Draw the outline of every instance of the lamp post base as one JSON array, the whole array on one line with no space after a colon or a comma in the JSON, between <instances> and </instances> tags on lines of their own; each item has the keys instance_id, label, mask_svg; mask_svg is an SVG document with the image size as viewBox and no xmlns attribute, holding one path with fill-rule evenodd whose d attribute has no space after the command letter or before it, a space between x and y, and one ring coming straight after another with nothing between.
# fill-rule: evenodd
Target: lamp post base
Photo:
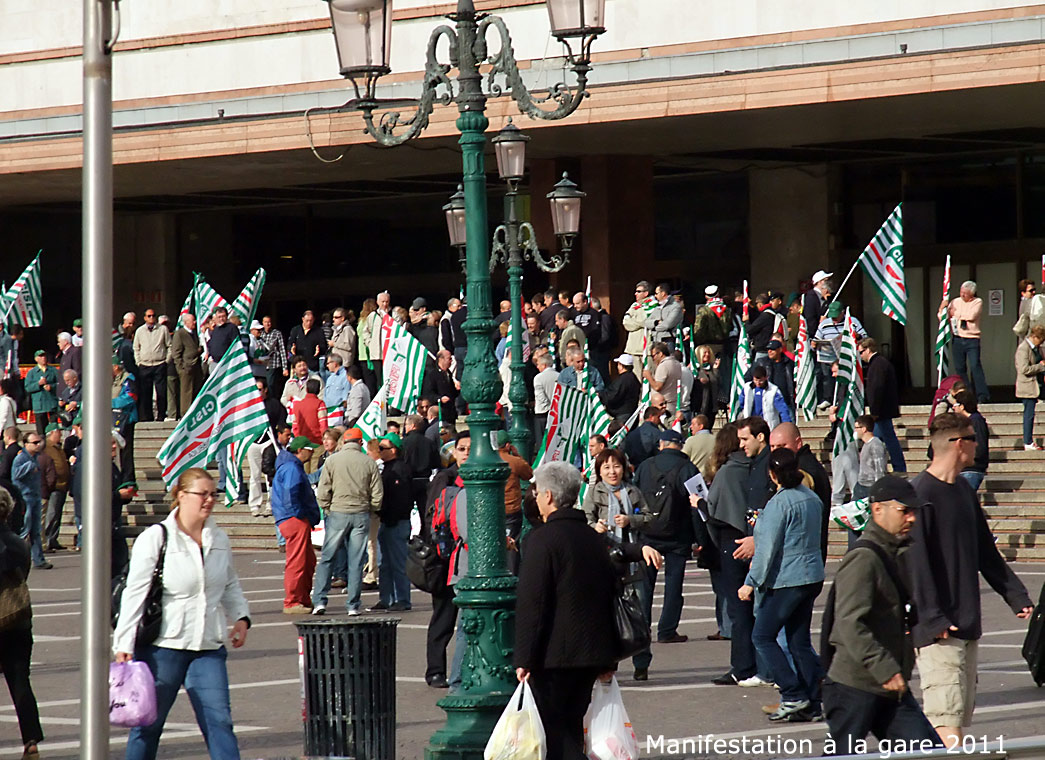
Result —
<instances>
[{"instance_id":1,"label":"lamp post base","mask_svg":"<svg viewBox=\"0 0 1045 760\"><path fill-rule=\"evenodd\" d=\"M514 641L515 578L508 574L491 577L464 577L457 585L458 594L454 602L460 605L466 646L462 667L462 681L460 690L441 699L437 703L447 714L447 723L433 735L425 752L425 760L481 760L493 729L516 687L515 673L510 659Z\"/></svg>"}]
</instances>

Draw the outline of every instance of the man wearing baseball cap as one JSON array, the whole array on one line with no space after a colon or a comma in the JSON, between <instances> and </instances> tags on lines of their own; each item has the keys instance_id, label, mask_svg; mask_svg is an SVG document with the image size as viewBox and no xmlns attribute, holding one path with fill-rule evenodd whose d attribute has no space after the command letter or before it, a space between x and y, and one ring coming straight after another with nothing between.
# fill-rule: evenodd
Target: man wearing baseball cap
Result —
<instances>
[{"instance_id":1,"label":"man wearing baseball cap","mask_svg":"<svg viewBox=\"0 0 1045 760\"><path fill-rule=\"evenodd\" d=\"M285 594L283 608L284 614L309 614L313 608L309 597L316 565L315 552L311 543L311 530L320 520L319 507L304 468L304 463L310 460L316 444L304 436L297 436L276 457L276 469L271 491L271 510L279 531L286 541L286 551L284 581Z\"/></svg>"},{"instance_id":2,"label":"man wearing baseball cap","mask_svg":"<svg viewBox=\"0 0 1045 760\"><path fill-rule=\"evenodd\" d=\"M634 365L634 357L627 353L623 353L614 360L618 373L608 387L599 393L600 398L606 408L607 413L616 420L623 422L630 418L637 408L641 393L641 383L633 371Z\"/></svg>"},{"instance_id":3,"label":"man wearing baseball cap","mask_svg":"<svg viewBox=\"0 0 1045 760\"><path fill-rule=\"evenodd\" d=\"M924 502L907 479L888 474L874 483L870 490L870 520L852 549L845 555L828 598L820 652L828 671L823 688L823 708L836 755L859 753L855 746L872 732L880 739L929 742L924 748L940 745L939 737L914 698L909 686L915 658L907 610L909 592L898 570L897 560L911 542L911 533ZM833 623L829 628L826 621L833 608Z\"/></svg>"}]
</instances>

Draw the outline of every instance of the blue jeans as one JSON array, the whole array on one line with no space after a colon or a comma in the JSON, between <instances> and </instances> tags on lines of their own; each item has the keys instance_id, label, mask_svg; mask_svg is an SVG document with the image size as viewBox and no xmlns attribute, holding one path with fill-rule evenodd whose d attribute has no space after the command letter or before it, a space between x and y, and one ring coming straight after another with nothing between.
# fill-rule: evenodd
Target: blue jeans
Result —
<instances>
[{"instance_id":1,"label":"blue jeans","mask_svg":"<svg viewBox=\"0 0 1045 760\"><path fill-rule=\"evenodd\" d=\"M727 611L731 621L731 671L737 680L743 680L756 674L757 670L756 656L752 640L752 630L754 623L754 602L740 600L736 593L744 584L750 565L749 561L733 559L734 546L732 533L727 533L720 549L721 580Z\"/></svg>"},{"instance_id":2,"label":"blue jeans","mask_svg":"<svg viewBox=\"0 0 1045 760\"><path fill-rule=\"evenodd\" d=\"M676 635L684 601L682 595L684 575L687 557L672 550L663 552L664 559L665 585L662 610L657 629L657 640L662 641ZM645 565L646 574L645 583L648 593L642 596L646 606L648 619L652 620L652 600L658 573L655 567Z\"/></svg>"},{"instance_id":3,"label":"blue jeans","mask_svg":"<svg viewBox=\"0 0 1045 760\"><path fill-rule=\"evenodd\" d=\"M822 587L822 582L800 586L768 590L763 597L756 616L752 636L760 671L768 671L779 688L781 700L789 702L808 700L815 706L820 702L820 682L822 675L820 660L811 643L810 628L814 601ZM794 660L795 670L791 668L777 638L782 627L786 632L788 648Z\"/></svg>"},{"instance_id":4,"label":"blue jeans","mask_svg":"<svg viewBox=\"0 0 1045 760\"><path fill-rule=\"evenodd\" d=\"M892 419L880 418L875 422L873 434L882 440L888 452L894 472L907 472L906 465L902 449L896 435L893 425Z\"/></svg>"},{"instance_id":5,"label":"blue jeans","mask_svg":"<svg viewBox=\"0 0 1045 760\"><path fill-rule=\"evenodd\" d=\"M42 549L41 536L42 498L38 495L35 497L25 498L26 506L26 512L22 529L19 535L23 539L30 539L30 550L33 566L39 566L46 562Z\"/></svg>"},{"instance_id":6,"label":"blue jeans","mask_svg":"<svg viewBox=\"0 0 1045 760\"><path fill-rule=\"evenodd\" d=\"M125 760L154 760L166 718L182 685L184 685L208 750L211 760L239 760L240 754L232 723L225 648L203 651L177 650L147 645L136 649L135 658L147 664L156 681L157 719L151 726L132 728L129 734Z\"/></svg>"},{"instance_id":7,"label":"blue jeans","mask_svg":"<svg viewBox=\"0 0 1045 760\"><path fill-rule=\"evenodd\" d=\"M1023 441L1026 446L1034 442L1033 431L1037 399L1023 398L1021 400L1023 404Z\"/></svg>"},{"instance_id":8,"label":"blue jeans","mask_svg":"<svg viewBox=\"0 0 1045 760\"><path fill-rule=\"evenodd\" d=\"M727 599L722 588L722 574L720 569L713 569L709 571L712 587L715 593L715 613L719 634L727 639L731 638L732 624L726 608L727 606Z\"/></svg>"},{"instance_id":9,"label":"blue jeans","mask_svg":"<svg viewBox=\"0 0 1045 760\"><path fill-rule=\"evenodd\" d=\"M312 596L313 606L326 606L332 578L332 569L336 553L341 546L347 543L348 561L347 584L346 591L348 596L347 607L349 611L360 609L360 602L363 566L365 561L370 519L369 512L347 514L327 511L325 527L326 533L319 563L317 567Z\"/></svg>"},{"instance_id":10,"label":"blue jeans","mask_svg":"<svg viewBox=\"0 0 1045 760\"><path fill-rule=\"evenodd\" d=\"M984 374L980 358L980 338L963 338L955 335L952 344L952 353L954 364L954 370L969 386L974 389L980 404L989 401L990 397L988 386Z\"/></svg>"},{"instance_id":11,"label":"blue jeans","mask_svg":"<svg viewBox=\"0 0 1045 760\"><path fill-rule=\"evenodd\" d=\"M410 519L396 521L393 525L380 524L377 537L380 549L379 592L380 601L387 606L396 603L410 605L410 582L406 574L407 543L410 537Z\"/></svg>"},{"instance_id":12,"label":"blue jeans","mask_svg":"<svg viewBox=\"0 0 1045 760\"><path fill-rule=\"evenodd\" d=\"M970 483L974 490L978 490L986 476L986 473L970 470L961 472L960 475Z\"/></svg>"}]
</instances>

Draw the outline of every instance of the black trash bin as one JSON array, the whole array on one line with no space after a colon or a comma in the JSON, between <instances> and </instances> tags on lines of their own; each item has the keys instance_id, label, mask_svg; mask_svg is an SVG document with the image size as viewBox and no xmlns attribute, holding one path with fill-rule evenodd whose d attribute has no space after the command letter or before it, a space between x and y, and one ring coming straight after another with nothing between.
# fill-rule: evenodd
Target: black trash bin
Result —
<instances>
[{"instance_id":1,"label":"black trash bin","mask_svg":"<svg viewBox=\"0 0 1045 760\"><path fill-rule=\"evenodd\" d=\"M352 758L356 760L395 760L396 703L395 699L396 631L400 618L375 617L311 620L296 623L299 636L299 661L302 677L304 732L304 752L308 756Z\"/></svg>"}]
</instances>

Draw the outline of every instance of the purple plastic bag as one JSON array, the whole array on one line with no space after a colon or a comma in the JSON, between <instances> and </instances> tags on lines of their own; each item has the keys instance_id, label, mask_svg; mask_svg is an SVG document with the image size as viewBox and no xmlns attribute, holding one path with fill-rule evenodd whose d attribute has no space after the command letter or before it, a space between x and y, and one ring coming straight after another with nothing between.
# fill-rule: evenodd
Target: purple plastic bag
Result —
<instances>
[{"instance_id":1,"label":"purple plastic bag","mask_svg":"<svg viewBox=\"0 0 1045 760\"><path fill-rule=\"evenodd\" d=\"M153 724L157 717L157 708L154 678L146 663L137 660L125 663L111 663L109 672L110 722L114 726L133 727L143 727Z\"/></svg>"}]
</instances>

